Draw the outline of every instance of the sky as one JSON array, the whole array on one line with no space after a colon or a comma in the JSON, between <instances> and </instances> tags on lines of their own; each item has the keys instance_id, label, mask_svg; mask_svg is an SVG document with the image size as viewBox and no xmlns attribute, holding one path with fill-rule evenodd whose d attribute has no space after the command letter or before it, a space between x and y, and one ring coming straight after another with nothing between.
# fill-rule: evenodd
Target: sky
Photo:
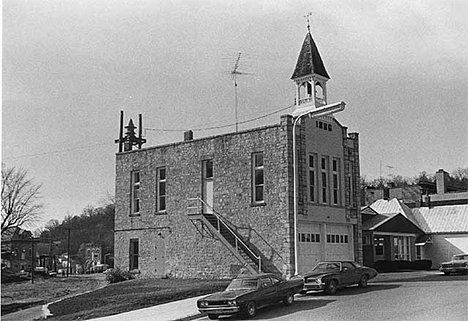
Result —
<instances>
[{"instance_id":1,"label":"sky","mask_svg":"<svg viewBox=\"0 0 468 321\"><path fill-rule=\"evenodd\" d=\"M80 215L86 206L100 206L114 193L115 167L120 111L124 111L126 124L131 117L138 126L138 114L142 114L146 147L183 140L183 131L192 129L196 138L235 131L235 99L232 72L239 52L241 56L237 70L247 74L238 76L238 114L239 130L277 123L281 114L291 112L296 87L290 79L307 30L306 15L310 12L310 29L331 79L327 83L328 103L346 101L346 109L335 116L349 131L360 133L361 175L369 179L392 175L412 177L423 171L432 174L440 168L450 171L468 166L468 2L463 0L376 1L300 0L233 1L143 0L3 0L2 59L2 161L5 166L25 168L34 182L42 184L41 196L46 208L36 228L53 219L63 220L66 215Z\"/></svg>"}]
</instances>

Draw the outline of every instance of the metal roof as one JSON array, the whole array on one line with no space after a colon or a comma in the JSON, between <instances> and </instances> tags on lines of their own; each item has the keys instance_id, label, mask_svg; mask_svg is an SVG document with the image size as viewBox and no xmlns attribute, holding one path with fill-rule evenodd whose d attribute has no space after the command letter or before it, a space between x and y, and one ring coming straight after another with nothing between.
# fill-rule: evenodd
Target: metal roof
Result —
<instances>
[{"instance_id":1,"label":"metal roof","mask_svg":"<svg viewBox=\"0 0 468 321\"><path fill-rule=\"evenodd\" d=\"M414 217L425 233L468 233L468 205L455 205L439 206L431 208L425 207L417 208L412 211Z\"/></svg>"},{"instance_id":2,"label":"metal roof","mask_svg":"<svg viewBox=\"0 0 468 321\"><path fill-rule=\"evenodd\" d=\"M320 75L330 80L330 78L326 70L323 62L321 58L317 47L309 31L304 40L302 48L300 53L298 59L296 66L291 79L294 79L309 75L316 74Z\"/></svg>"}]
</instances>

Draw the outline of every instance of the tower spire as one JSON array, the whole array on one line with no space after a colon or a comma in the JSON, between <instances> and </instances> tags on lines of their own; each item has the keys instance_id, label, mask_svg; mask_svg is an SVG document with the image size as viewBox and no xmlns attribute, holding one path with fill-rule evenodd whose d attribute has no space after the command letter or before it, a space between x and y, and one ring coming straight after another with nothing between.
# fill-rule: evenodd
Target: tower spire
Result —
<instances>
[{"instance_id":1,"label":"tower spire","mask_svg":"<svg viewBox=\"0 0 468 321\"><path fill-rule=\"evenodd\" d=\"M297 109L301 105L308 104L312 104L319 108L327 104L327 99L326 82L330 79L318 50L318 49L310 32L310 18L312 14L310 11L305 17L307 21L307 27L308 31L305 38L291 79L296 83L296 99L295 104Z\"/></svg>"}]
</instances>

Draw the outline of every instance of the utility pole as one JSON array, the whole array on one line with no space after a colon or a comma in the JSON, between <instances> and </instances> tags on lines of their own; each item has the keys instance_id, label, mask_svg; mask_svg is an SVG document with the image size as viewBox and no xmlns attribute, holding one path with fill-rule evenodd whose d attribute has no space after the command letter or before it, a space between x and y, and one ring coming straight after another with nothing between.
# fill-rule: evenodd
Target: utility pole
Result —
<instances>
[{"instance_id":1,"label":"utility pole","mask_svg":"<svg viewBox=\"0 0 468 321\"><path fill-rule=\"evenodd\" d=\"M69 276L70 262L71 258L70 251L70 228L66 229L68 230L68 243L67 248L68 246L67 253L68 251L67 268L67 279Z\"/></svg>"},{"instance_id":2,"label":"utility pole","mask_svg":"<svg viewBox=\"0 0 468 321\"><path fill-rule=\"evenodd\" d=\"M34 240L32 237L31 242L31 283L34 284L34 278L35 260L35 253L34 244Z\"/></svg>"}]
</instances>

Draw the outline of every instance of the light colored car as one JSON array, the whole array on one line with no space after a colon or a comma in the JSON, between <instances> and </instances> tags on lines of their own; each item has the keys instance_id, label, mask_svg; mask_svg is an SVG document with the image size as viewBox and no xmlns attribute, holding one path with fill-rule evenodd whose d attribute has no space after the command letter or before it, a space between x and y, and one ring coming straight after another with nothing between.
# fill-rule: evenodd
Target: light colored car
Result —
<instances>
[{"instance_id":1,"label":"light colored car","mask_svg":"<svg viewBox=\"0 0 468 321\"><path fill-rule=\"evenodd\" d=\"M440 271L444 272L445 275L449 275L452 273L459 273L468 274L468 254L458 254L453 256L452 260L449 262L444 262L440 264L439 269Z\"/></svg>"},{"instance_id":2,"label":"light colored car","mask_svg":"<svg viewBox=\"0 0 468 321\"><path fill-rule=\"evenodd\" d=\"M355 262L349 261L328 261L326 262L320 262L309 272L299 274L297 277L304 280L303 290L300 292L304 294L309 291L324 291L329 294L335 294L338 288L356 284L363 288L367 287L367 283L369 279L376 277L378 273L375 269L361 265Z\"/></svg>"}]
</instances>

